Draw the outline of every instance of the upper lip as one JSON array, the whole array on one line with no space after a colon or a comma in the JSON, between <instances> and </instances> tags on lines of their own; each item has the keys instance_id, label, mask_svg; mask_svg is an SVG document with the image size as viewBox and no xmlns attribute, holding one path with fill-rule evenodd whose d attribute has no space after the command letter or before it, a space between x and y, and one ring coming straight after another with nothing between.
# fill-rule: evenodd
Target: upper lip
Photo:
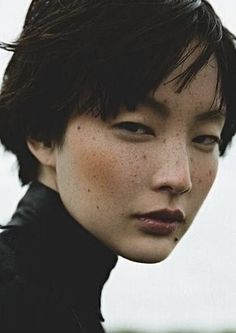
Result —
<instances>
[{"instance_id":1,"label":"upper lip","mask_svg":"<svg viewBox=\"0 0 236 333\"><path fill-rule=\"evenodd\" d=\"M160 209L162 210L158 210L145 213L135 214L135 217L144 217L156 219L161 220L166 220L172 222L183 222L185 221L185 217L184 213L180 210L178 209L174 210L166 209Z\"/></svg>"}]
</instances>

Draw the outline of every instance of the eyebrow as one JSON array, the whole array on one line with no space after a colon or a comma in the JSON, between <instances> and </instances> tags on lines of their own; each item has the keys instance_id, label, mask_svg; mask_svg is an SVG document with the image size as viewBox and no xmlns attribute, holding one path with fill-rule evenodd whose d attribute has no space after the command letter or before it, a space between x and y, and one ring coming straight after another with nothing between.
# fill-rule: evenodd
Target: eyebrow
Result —
<instances>
[{"instance_id":1,"label":"eyebrow","mask_svg":"<svg viewBox=\"0 0 236 333\"><path fill-rule=\"evenodd\" d=\"M170 111L168 107L163 103L150 96L146 96L142 101L140 104L151 109L156 113L160 115L163 119L167 119L170 114ZM217 108L216 109L210 110L206 112L202 112L202 113L196 115L195 120L195 121L200 122L212 121L216 122L220 122L225 121L226 117L226 115L223 109Z\"/></svg>"},{"instance_id":2,"label":"eyebrow","mask_svg":"<svg viewBox=\"0 0 236 333\"><path fill-rule=\"evenodd\" d=\"M140 104L143 106L147 107L151 109L156 113L160 115L161 117L165 119L166 118L170 115L170 111L168 107L164 104L162 102L158 101L153 97L149 96L146 96L141 102Z\"/></svg>"},{"instance_id":3,"label":"eyebrow","mask_svg":"<svg viewBox=\"0 0 236 333\"><path fill-rule=\"evenodd\" d=\"M219 108L220 109L209 110L211 111L201 113L197 115L195 119L200 122L211 121L220 122L220 123L226 119L226 115L223 111L223 110Z\"/></svg>"}]
</instances>

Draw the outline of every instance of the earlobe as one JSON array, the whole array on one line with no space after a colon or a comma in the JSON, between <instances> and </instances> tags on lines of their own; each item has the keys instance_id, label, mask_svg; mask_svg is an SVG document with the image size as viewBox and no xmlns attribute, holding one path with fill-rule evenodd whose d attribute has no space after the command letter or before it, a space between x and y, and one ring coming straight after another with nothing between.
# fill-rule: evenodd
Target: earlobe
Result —
<instances>
[{"instance_id":1,"label":"earlobe","mask_svg":"<svg viewBox=\"0 0 236 333\"><path fill-rule=\"evenodd\" d=\"M41 164L41 165L54 167L55 165L55 146L53 145L49 146L44 143L41 141L37 141L31 138L27 140L27 145L30 151L36 158Z\"/></svg>"}]
</instances>

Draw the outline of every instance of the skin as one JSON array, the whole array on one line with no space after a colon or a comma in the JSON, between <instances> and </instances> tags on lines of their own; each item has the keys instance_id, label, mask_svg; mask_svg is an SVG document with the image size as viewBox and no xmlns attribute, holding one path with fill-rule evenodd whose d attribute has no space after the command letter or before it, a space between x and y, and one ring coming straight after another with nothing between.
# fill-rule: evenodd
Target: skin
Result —
<instances>
[{"instance_id":1,"label":"skin","mask_svg":"<svg viewBox=\"0 0 236 333\"><path fill-rule=\"evenodd\" d=\"M130 260L146 263L160 262L168 256L188 229L213 184L217 172L219 151L218 144L212 136L219 138L224 122L224 117L219 115L210 117L205 114L218 107L219 98L215 99L217 75L217 65L213 57L206 66L202 69L187 88L180 93L176 93L175 82L168 82L190 65L190 58L164 81L151 96L161 105L158 110L146 104L140 104L135 112L128 112L124 107L116 118L105 122L90 115L82 115L74 117L70 120L66 131L64 145L60 148L56 146L49 148L38 142L28 141L29 148L41 163L39 181L59 192L62 200L69 213L91 233L118 254ZM184 213L185 221L179 224L174 232L166 236L155 235L140 230L137 219L132 214L148 212L166 208L172 210L179 209ZM127 121L142 124L133 128L117 125ZM206 119L197 119L204 114ZM141 127L145 125L148 129Z\"/></svg>"}]
</instances>

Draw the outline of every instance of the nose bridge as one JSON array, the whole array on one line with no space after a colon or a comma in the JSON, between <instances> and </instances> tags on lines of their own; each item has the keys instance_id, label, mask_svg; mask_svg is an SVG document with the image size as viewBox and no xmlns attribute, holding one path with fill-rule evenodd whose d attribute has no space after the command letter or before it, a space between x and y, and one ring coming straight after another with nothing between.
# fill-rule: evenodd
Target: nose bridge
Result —
<instances>
[{"instance_id":1,"label":"nose bridge","mask_svg":"<svg viewBox=\"0 0 236 333\"><path fill-rule=\"evenodd\" d=\"M174 164L175 167L180 166L182 166L183 169L189 169L189 161L190 159L187 145L185 141L186 140L176 139L172 139L174 140L170 140L170 142L167 148L166 148L168 153L169 151L168 158L171 164L169 165Z\"/></svg>"},{"instance_id":2,"label":"nose bridge","mask_svg":"<svg viewBox=\"0 0 236 333\"><path fill-rule=\"evenodd\" d=\"M157 153L158 157L158 166L156 170L154 178L156 182L154 187L163 190L170 190L173 192L182 193L191 190L192 186L191 163L191 159L189 150L185 138L174 138L169 138L165 143L161 154Z\"/></svg>"}]
</instances>

